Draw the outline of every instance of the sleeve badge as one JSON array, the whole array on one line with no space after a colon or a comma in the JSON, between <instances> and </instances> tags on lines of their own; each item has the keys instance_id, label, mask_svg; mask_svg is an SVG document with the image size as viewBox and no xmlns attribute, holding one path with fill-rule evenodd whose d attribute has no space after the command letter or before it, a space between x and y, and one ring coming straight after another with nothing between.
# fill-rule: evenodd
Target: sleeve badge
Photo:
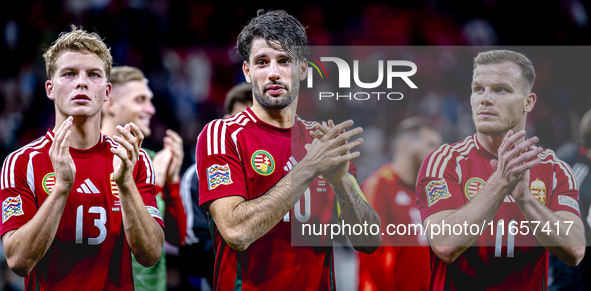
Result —
<instances>
[{"instance_id":1,"label":"sleeve badge","mask_svg":"<svg viewBox=\"0 0 591 291\"><path fill-rule=\"evenodd\" d=\"M146 208L152 217L154 217L158 218L162 220L162 217L160 212L158 208L151 206L146 206Z\"/></svg>"},{"instance_id":2,"label":"sleeve badge","mask_svg":"<svg viewBox=\"0 0 591 291\"><path fill-rule=\"evenodd\" d=\"M448 189L445 179L443 179L436 181L432 181L425 187L429 208L440 200L450 198L451 196Z\"/></svg>"},{"instance_id":3,"label":"sleeve badge","mask_svg":"<svg viewBox=\"0 0 591 291\"><path fill-rule=\"evenodd\" d=\"M10 217L15 216L19 216L24 214L22 202L20 195L16 197L9 197L5 200L3 201L2 206L2 220L4 224Z\"/></svg>"},{"instance_id":4,"label":"sleeve badge","mask_svg":"<svg viewBox=\"0 0 591 291\"><path fill-rule=\"evenodd\" d=\"M233 183L231 176L231 172L230 168L228 164L224 165L219 165L215 164L207 168L207 177L209 190L212 190L216 188L221 185L229 185Z\"/></svg>"},{"instance_id":5,"label":"sleeve badge","mask_svg":"<svg viewBox=\"0 0 591 291\"><path fill-rule=\"evenodd\" d=\"M562 195L558 195L558 199L559 205L567 206L572 208L576 210L580 213L579 205L577 201L573 198L568 196Z\"/></svg>"}]
</instances>

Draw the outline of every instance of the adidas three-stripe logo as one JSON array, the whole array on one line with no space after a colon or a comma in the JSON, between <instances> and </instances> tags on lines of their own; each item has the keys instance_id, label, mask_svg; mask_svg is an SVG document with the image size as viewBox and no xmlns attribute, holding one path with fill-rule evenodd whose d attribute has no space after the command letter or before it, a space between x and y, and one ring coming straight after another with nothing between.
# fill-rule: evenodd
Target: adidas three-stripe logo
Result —
<instances>
[{"instance_id":1,"label":"adidas three-stripe logo","mask_svg":"<svg viewBox=\"0 0 591 291\"><path fill-rule=\"evenodd\" d=\"M99 194L100 192L91 181L90 179L86 179L80 186L77 190L78 193L95 194Z\"/></svg>"}]
</instances>

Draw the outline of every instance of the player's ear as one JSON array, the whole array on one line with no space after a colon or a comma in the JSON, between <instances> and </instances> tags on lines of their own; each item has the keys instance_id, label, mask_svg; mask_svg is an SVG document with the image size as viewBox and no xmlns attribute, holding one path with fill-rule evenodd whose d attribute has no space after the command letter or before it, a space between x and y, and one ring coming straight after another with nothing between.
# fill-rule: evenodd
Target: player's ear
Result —
<instances>
[{"instance_id":1,"label":"player's ear","mask_svg":"<svg viewBox=\"0 0 591 291\"><path fill-rule=\"evenodd\" d=\"M112 88L112 84L109 82L107 82L105 95L104 100L104 102L106 102L110 100L110 95Z\"/></svg>"},{"instance_id":2,"label":"player's ear","mask_svg":"<svg viewBox=\"0 0 591 291\"><path fill-rule=\"evenodd\" d=\"M302 81L306 79L308 70L307 62L308 61L304 58L303 57L299 64L300 74L300 81Z\"/></svg>"},{"instance_id":3,"label":"player's ear","mask_svg":"<svg viewBox=\"0 0 591 291\"><path fill-rule=\"evenodd\" d=\"M524 107L524 111L529 113L530 112L532 111L536 102L537 98L536 94L534 93L528 93L530 94L526 95L524 102L525 102Z\"/></svg>"},{"instance_id":4,"label":"player's ear","mask_svg":"<svg viewBox=\"0 0 591 291\"><path fill-rule=\"evenodd\" d=\"M246 80L248 84L252 83L252 81L250 75L250 67L248 62L244 60L242 70Z\"/></svg>"},{"instance_id":5,"label":"player's ear","mask_svg":"<svg viewBox=\"0 0 591 291\"><path fill-rule=\"evenodd\" d=\"M55 100L54 89L52 82L52 80L47 80L45 84L45 88L47 97L51 100Z\"/></svg>"}]
</instances>

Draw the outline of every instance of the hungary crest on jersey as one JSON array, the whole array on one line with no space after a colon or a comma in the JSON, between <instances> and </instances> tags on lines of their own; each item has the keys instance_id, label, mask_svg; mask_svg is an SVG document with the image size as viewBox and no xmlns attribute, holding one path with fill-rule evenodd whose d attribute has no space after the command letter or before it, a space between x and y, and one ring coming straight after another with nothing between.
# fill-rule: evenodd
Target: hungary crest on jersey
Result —
<instances>
[{"instance_id":1,"label":"hungary crest on jersey","mask_svg":"<svg viewBox=\"0 0 591 291\"><path fill-rule=\"evenodd\" d=\"M531 183L530 187L530 191L537 200L543 204L546 204L546 190L545 183L542 181L536 178L536 180L532 182Z\"/></svg>"},{"instance_id":2,"label":"hungary crest on jersey","mask_svg":"<svg viewBox=\"0 0 591 291\"><path fill-rule=\"evenodd\" d=\"M465 185L464 190L466 197L470 200L472 200L476 193L482 188L483 188L486 183L483 179L475 177L468 180Z\"/></svg>"},{"instance_id":3,"label":"hungary crest on jersey","mask_svg":"<svg viewBox=\"0 0 591 291\"><path fill-rule=\"evenodd\" d=\"M254 170L259 174L265 176L272 174L275 168L275 163L273 158L270 153L264 150L258 150L254 152L251 158L251 164Z\"/></svg>"}]
</instances>

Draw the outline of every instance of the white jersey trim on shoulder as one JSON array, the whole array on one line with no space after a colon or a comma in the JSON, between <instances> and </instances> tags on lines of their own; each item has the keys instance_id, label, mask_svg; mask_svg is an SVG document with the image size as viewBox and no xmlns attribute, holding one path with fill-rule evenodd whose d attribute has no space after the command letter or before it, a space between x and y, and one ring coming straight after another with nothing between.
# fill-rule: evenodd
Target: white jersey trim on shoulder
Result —
<instances>
[{"instance_id":1,"label":"white jersey trim on shoulder","mask_svg":"<svg viewBox=\"0 0 591 291\"><path fill-rule=\"evenodd\" d=\"M140 149L140 153L139 155L143 158L145 166L146 166L146 172L147 174L146 183L149 184L155 185L155 175L153 175L154 171L151 161L148 154L142 149Z\"/></svg>"},{"instance_id":2,"label":"white jersey trim on shoulder","mask_svg":"<svg viewBox=\"0 0 591 291\"><path fill-rule=\"evenodd\" d=\"M546 149L546 150L537 156L542 161L539 163L543 164L550 163L554 165L558 165L562 169L564 173L567 178L569 186L569 189L573 190L578 190L579 188L578 182L572 170L568 164L561 160L557 158L554 152L550 149ZM543 160L548 158L551 159L545 161Z\"/></svg>"},{"instance_id":3,"label":"white jersey trim on shoulder","mask_svg":"<svg viewBox=\"0 0 591 291\"><path fill-rule=\"evenodd\" d=\"M18 150L10 154L5 160L2 172L2 178L1 189L9 187L15 187L15 175L14 170L16 162L21 154L23 154L27 149L31 149L36 150L43 148L50 140L43 136L25 146Z\"/></svg>"},{"instance_id":4,"label":"white jersey trim on shoulder","mask_svg":"<svg viewBox=\"0 0 591 291\"><path fill-rule=\"evenodd\" d=\"M207 142L207 155L223 154L227 154L226 147L226 137L227 131L232 132L231 135L232 140L236 147L236 149L238 152L236 136L238 132L242 130L247 123L252 121L256 123L256 120L250 118L243 113L249 114L245 111L226 119L217 119L209 123L207 127L207 132L206 136ZM231 125L236 125L241 126L233 131L230 128ZM218 141L218 134L219 136L219 144Z\"/></svg>"},{"instance_id":5,"label":"white jersey trim on shoulder","mask_svg":"<svg viewBox=\"0 0 591 291\"><path fill-rule=\"evenodd\" d=\"M465 156L475 147L475 143L471 135L467 137L467 138L453 146L446 144L439 147L430 157L426 172L426 177L431 177L435 178L442 179L449 160L453 157L453 153L456 152L461 156Z\"/></svg>"}]
</instances>

